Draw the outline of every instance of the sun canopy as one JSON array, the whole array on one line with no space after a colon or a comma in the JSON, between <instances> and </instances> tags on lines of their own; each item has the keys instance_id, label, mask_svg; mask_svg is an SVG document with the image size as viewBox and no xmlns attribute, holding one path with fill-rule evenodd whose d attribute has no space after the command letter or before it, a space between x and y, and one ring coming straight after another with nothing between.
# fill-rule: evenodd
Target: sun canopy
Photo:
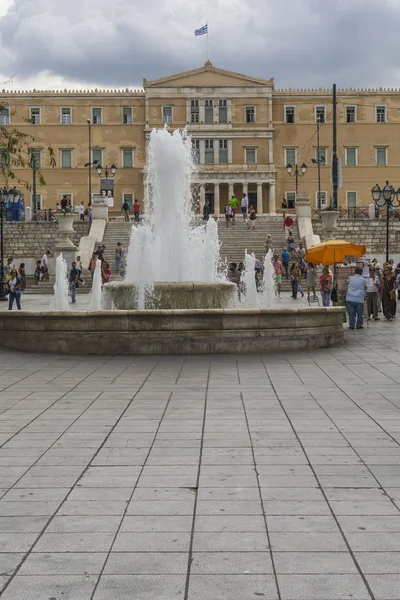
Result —
<instances>
[{"instance_id":1,"label":"sun canopy","mask_svg":"<svg viewBox=\"0 0 400 600\"><path fill-rule=\"evenodd\" d=\"M305 258L306 261L313 264L318 264L322 263L325 266L331 265L337 263L342 262L346 256L351 256L357 258L362 257L366 251L366 246L357 244L344 240L331 240L318 244L307 250Z\"/></svg>"}]
</instances>

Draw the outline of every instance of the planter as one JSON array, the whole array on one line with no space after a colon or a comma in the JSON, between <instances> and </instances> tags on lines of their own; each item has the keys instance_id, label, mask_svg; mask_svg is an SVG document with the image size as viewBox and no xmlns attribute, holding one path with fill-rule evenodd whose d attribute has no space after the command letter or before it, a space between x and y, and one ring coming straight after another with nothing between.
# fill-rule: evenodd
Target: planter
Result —
<instances>
[{"instance_id":1,"label":"planter","mask_svg":"<svg viewBox=\"0 0 400 600\"><path fill-rule=\"evenodd\" d=\"M74 232L73 224L76 218L76 213L58 213L57 216L58 227L59 239L56 247L66 247L70 246L76 248L72 242L69 237L70 234Z\"/></svg>"},{"instance_id":2,"label":"planter","mask_svg":"<svg viewBox=\"0 0 400 600\"><path fill-rule=\"evenodd\" d=\"M324 240L334 239L333 231L336 227L337 221L340 211L324 210L326 211L320 211L320 215L322 223L324 235Z\"/></svg>"}]
</instances>

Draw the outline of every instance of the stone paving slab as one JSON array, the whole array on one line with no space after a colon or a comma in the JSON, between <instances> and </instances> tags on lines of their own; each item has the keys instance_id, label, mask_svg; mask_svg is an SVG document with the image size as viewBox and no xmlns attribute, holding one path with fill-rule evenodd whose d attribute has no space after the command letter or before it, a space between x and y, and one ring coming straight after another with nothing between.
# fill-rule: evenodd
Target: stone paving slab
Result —
<instances>
[{"instance_id":1,"label":"stone paving slab","mask_svg":"<svg viewBox=\"0 0 400 600\"><path fill-rule=\"evenodd\" d=\"M176 600L244 600L258 598L284 600L398 600L400 596L400 348L398 323L379 322L359 332L348 332L344 347L310 352L246 356L156 357L69 357L0 351L0 587L2 600L111 600Z\"/></svg>"}]
</instances>

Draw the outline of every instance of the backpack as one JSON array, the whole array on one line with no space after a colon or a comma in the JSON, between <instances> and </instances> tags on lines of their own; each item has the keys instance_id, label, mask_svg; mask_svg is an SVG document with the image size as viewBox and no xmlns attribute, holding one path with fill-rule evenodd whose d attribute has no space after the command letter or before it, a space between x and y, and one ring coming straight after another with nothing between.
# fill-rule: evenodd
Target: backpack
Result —
<instances>
[{"instance_id":1,"label":"backpack","mask_svg":"<svg viewBox=\"0 0 400 600\"><path fill-rule=\"evenodd\" d=\"M124 211L130 210L129 209L129 203L126 201L124 202L122 207Z\"/></svg>"}]
</instances>

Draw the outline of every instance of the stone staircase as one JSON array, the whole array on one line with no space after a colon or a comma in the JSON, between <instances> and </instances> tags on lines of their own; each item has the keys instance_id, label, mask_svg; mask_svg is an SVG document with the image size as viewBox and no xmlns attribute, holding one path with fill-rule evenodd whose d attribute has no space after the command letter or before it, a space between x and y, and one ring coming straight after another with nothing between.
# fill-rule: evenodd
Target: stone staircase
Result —
<instances>
[{"instance_id":1,"label":"stone staircase","mask_svg":"<svg viewBox=\"0 0 400 600\"><path fill-rule=\"evenodd\" d=\"M99 245L105 245L106 249L104 255L110 266L111 274L111 279L117 279L115 260L115 250L119 241L124 249L124 252L121 268L121 273L124 273L130 238L133 222L127 222L120 220L114 220L107 223L102 242L96 243L95 249L97 249Z\"/></svg>"},{"instance_id":2,"label":"stone staircase","mask_svg":"<svg viewBox=\"0 0 400 600\"><path fill-rule=\"evenodd\" d=\"M25 293L31 295L40 295L45 294L52 295L54 292L55 275L50 275L48 282L39 282L39 284L36 284L36 280L30 276L27 277L27 284L26 288ZM86 294L90 293L91 289L91 279L87 271L86 272L84 268L84 272L82 278L84 281L84 285L79 287L78 294Z\"/></svg>"}]
</instances>

